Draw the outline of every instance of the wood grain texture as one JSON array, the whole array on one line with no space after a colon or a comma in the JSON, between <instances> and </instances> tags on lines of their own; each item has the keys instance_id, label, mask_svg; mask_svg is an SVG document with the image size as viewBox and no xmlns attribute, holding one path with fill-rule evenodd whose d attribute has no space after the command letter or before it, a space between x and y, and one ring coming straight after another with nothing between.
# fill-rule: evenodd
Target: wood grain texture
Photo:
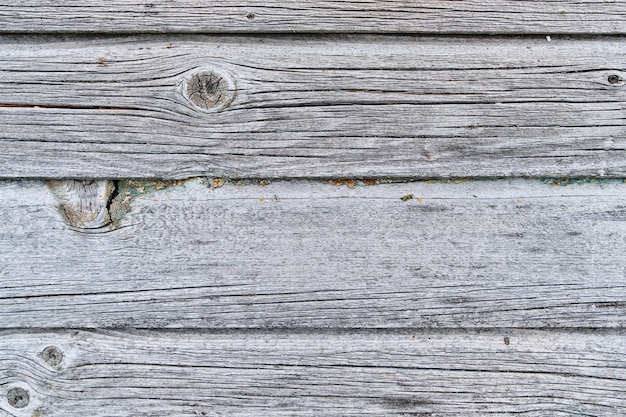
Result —
<instances>
[{"instance_id":1,"label":"wood grain texture","mask_svg":"<svg viewBox=\"0 0 626 417\"><path fill-rule=\"evenodd\" d=\"M543 332L514 330L479 332L393 332L304 333L240 332L236 333L68 331L55 332L3 331L0 335L0 391L20 387L30 394L28 406L18 410L9 406L4 398L0 401L0 415L29 416L107 416L260 416L382 416L491 416L620 416L626 406L625 354L626 348L624 333ZM59 353L51 358L48 352L52 349Z\"/></svg>"},{"instance_id":2,"label":"wood grain texture","mask_svg":"<svg viewBox=\"0 0 626 417\"><path fill-rule=\"evenodd\" d=\"M358 37L252 38L178 37L56 40L6 36L0 45L0 147L0 178L186 178L200 174L233 178L352 177L409 177L422 178L514 176L626 176L623 153L626 148L625 95L626 42L621 38L582 39L470 38ZM195 85L190 77L203 68L211 85ZM193 85L198 96L186 97Z\"/></svg>"},{"instance_id":3,"label":"wood grain texture","mask_svg":"<svg viewBox=\"0 0 626 417\"><path fill-rule=\"evenodd\" d=\"M0 218L6 226L0 233L0 313L3 328L45 327L224 328L401 328L568 327L623 328L626 324L626 184L620 182L557 186L533 180L481 181L456 184L420 182L371 186L340 187L323 182L277 182L266 185L208 187L208 180L196 179L176 183L140 182L118 183L118 195L108 209L117 228L103 233L85 233L67 225L56 208L57 202L42 182L0 184Z\"/></svg>"},{"instance_id":4,"label":"wood grain texture","mask_svg":"<svg viewBox=\"0 0 626 417\"><path fill-rule=\"evenodd\" d=\"M554 0L550 1L470 0L430 0L424 1L380 0L358 1L324 0L251 0L243 1L221 0L212 1L202 0L108 0L104 3L90 0L65 0L60 3L53 0L23 0L19 2L1 0L0 5L0 30L4 32L37 33L63 32L116 33L146 32L241 33L246 32L281 33L304 32L322 33L333 32L355 33L528 34L626 34L626 1L578 1Z\"/></svg>"},{"instance_id":5,"label":"wood grain texture","mask_svg":"<svg viewBox=\"0 0 626 417\"><path fill-rule=\"evenodd\" d=\"M113 181L101 180L103 181L57 180L52 180L47 182L48 187L56 198L60 213L68 225L83 230L99 230L107 226L112 222L108 211L108 206L115 188Z\"/></svg>"}]
</instances>

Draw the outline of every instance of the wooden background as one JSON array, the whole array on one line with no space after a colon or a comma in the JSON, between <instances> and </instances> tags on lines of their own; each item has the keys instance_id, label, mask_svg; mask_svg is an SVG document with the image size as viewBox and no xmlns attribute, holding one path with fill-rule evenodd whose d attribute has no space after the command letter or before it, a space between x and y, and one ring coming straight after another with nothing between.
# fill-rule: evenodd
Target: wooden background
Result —
<instances>
[{"instance_id":1,"label":"wooden background","mask_svg":"<svg viewBox=\"0 0 626 417\"><path fill-rule=\"evenodd\" d=\"M0 0L0 409L0 417L88 416L622 416L626 401L626 1L338 1L66 0Z\"/></svg>"}]
</instances>

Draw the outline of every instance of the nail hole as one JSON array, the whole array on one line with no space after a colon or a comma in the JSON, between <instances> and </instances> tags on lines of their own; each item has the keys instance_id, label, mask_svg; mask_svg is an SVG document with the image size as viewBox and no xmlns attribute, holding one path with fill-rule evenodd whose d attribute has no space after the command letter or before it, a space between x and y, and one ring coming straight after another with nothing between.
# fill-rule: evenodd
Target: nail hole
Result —
<instances>
[{"instance_id":1,"label":"nail hole","mask_svg":"<svg viewBox=\"0 0 626 417\"><path fill-rule=\"evenodd\" d=\"M615 74L612 74L608 76L608 79L607 79L610 84L616 84L620 82L620 78L619 76Z\"/></svg>"},{"instance_id":2,"label":"nail hole","mask_svg":"<svg viewBox=\"0 0 626 417\"><path fill-rule=\"evenodd\" d=\"M44 361L49 365L53 367L58 367L62 363L64 356L61 350L54 346L48 346L42 351L41 356Z\"/></svg>"},{"instance_id":3,"label":"nail hole","mask_svg":"<svg viewBox=\"0 0 626 417\"><path fill-rule=\"evenodd\" d=\"M16 387L9 390L7 394L7 400L10 405L15 408L22 408L26 407L29 403L29 395L27 391L20 387Z\"/></svg>"},{"instance_id":4,"label":"nail hole","mask_svg":"<svg viewBox=\"0 0 626 417\"><path fill-rule=\"evenodd\" d=\"M254 20L255 16L253 13L248 13L246 17L248 18L246 19L253 20Z\"/></svg>"}]
</instances>

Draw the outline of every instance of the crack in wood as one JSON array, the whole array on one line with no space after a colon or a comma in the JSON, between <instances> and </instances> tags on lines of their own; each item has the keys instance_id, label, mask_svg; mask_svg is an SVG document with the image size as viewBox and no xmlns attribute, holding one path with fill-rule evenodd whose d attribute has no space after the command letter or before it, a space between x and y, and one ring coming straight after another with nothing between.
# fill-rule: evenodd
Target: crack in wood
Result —
<instances>
[{"instance_id":1,"label":"crack in wood","mask_svg":"<svg viewBox=\"0 0 626 417\"><path fill-rule=\"evenodd\" d=\"M174 187L181 187L190 182L196 182L210 189L220 188L227 184L237 186L266 186L276 180L270 179L239 179L195 177L174 180L144 179L112 180L49 180L45 182L57 200L59 212L66 224L74 230L84 233L105 233L121 228L121 222L131 210L133 201L139 197L150 196L157 192ZM485 179L456 178L427 180L410 178L342 178L325 180L309 180L323 182L333 186L352 188L359 186L374 186L388 184L422 182L429 183L458 184L479 181L490 181ZM537 180L547 185L562 186L592 183L603 184L626 183L625 178L574 178L565 177L561 178L538 178ZM399 197L403 202L414 198L413 193ZM428 207L424 210L439 210L433 207ZM422 202L422 198L417 198L418 202Z\"/></svg>"},{"instance_id":2,"label":"crack in wood","mask_svg":"<svg viewBox=\"0 0 626 417\"><path fill-rule=\"evenodd\" d=\"M113 181L109 180L48 180L47 185L58 202L58 209L64 221L72 228L77 231L89 233L107 231L112 225L112 220L109 214L109 207L111 199L116 187Z\"/></svg>"},{"instance_id":3,"label":"crack in wood","mask_svg":"<svg viewBox=\"0 0 626 417\"><path fill-rule=\"evenodd\" d=\"M44 109L51 109L84 110L109 110L120 111L137 110L141 110L138 108L123 107L93 106L65 105L53 105L31 104L26 104L0 103L0 108L21 108Z\"/></svg>"}]
</instances>

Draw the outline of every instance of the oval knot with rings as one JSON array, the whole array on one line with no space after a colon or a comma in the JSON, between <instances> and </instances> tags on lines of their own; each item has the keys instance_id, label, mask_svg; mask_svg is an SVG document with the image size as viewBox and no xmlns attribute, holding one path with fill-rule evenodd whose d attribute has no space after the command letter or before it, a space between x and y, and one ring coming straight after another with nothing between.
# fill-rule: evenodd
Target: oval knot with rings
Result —
<instances>
[{"instance_id":1,"label":"oval knot with rings","mask_svg":"<svg viewBox=\"0 0 626 417\"><path fill-rule=\"evenodd\" d=\"M42 351L40 355L47 364L52 367L59 367L63 360L64 356L63 352L58 348L54 346L48 346Z\"/></svg>"},{"instance_id":2,"label":"oval knot with rings","mask_svg":"<svg viewBox=\"0 0 626 417\"><path fill-rule=\"evenodd\" d=\"M16 387L10 389L7 393L7 401L12 407L17 408L24 408L29 405L30 398L29 393L24 389L20 387Z\"/></svg>"},{"instance_id":3,"label":"oval knot with rings","mask_svg":"<svg viewBox=\"0 0 626 417\"><path fill-rule=\"evenodd\" d=\"M217 70L208 70L204 69L192 74L186 81L184 87L184 93L190 102L201 109L206 110L220 110L228 106L234 100L236 93L235 81L227 73Z\"/></svg>"}]
</instances>

